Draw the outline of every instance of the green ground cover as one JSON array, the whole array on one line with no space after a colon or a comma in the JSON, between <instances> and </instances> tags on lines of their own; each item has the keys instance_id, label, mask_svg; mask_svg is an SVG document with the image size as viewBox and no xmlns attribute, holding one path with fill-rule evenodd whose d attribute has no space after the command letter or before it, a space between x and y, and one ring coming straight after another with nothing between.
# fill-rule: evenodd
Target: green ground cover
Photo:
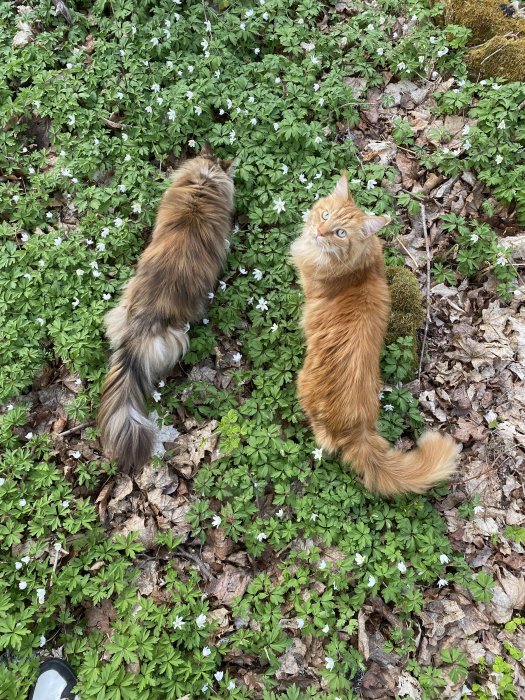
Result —
<instances>
[{"instance_id":1,"label":"green ground cover","mask_svg":"<svg viewBox=\"0 0 525 700\"><path fill-rule=\"evenodd\" d=\"M415 206L411 199L396 201L378 183L395 178L394 167L360 162L346 131L358 123L360 102L342 79L349 74L365 78L369 87L382 85L382 70L401 78L454 74L462 84L442 97L443 111L467 110L474 99L479 120L461 161L450 152L424 156L447 175L468 166L504 201L517 201L523 216L524 116L511 108L524 98L524 86L469 83L461 56L467 33L461 27L436 28L431 18L441 10L422 1L381 0L375 10L360 2L359 13L344 17L319 1L205 4L196 2L102 1L76 5L70 29L46 1L36 2L28 18L40 32L24 49L11 47L17 10L12 3L0 3L0 171L0 399L6 407L0 418L0 568L0 697L19 700L29 688L36 666L35 652L61 646L78 673L82 700L163 700L183 696L252 697L222 661L235 651L252 657L272 699L278 658L292 640L279 621L286 616L304 633L322 641L324 698L350 697L363 662L353 643L359 609L370 594L395 604L408 625L405 634L392 632L391 644L403 654L413 652L412 615L422 609L424 588L446 579L467 586L478 600L490 596L491 578L485 574L472 575L463 558L452 553L444 522L427 497L401 498L388 502L369 495L335 460L313 458L314 445L296 401L294 379L303 359L303 339L298 325L302 297L286 253L313 198L329 191L341 169L347 168L358 203L378 214ZM218 515L226 532L255 558L272 552L280 573L278 585L262 568L234 608L234 618L251 620L217 642L209 616L210 602L202 599L198 575L183 579L168 563L163 564L167 590L175 591L172 602L160 603L136 594L134 563L142 548L131 538L106 539L91 498L77 496L79 484L93 493L115 469L102 461L79 464L69 481L64 479L49 435L26 435L27 412L21 397L49 363L63 363L81 378L82 388L67 412L79 422L94 417L108 352L102 333L102 316L113 304L149 234L167 173L181 155L192 155L207 140L221 157L237 156L237 222L225 273L209 309L209 324L194 324L187 367L214 354L218 337L233 337L243 359L227 392L199 382L167 383L155 408L167 416L181 406L198 419L218 419L222 457L200 469L194 484L193 535L203 539ZM491 230L471 231L467 222L448 220L463 242L462 258L446 264L445 273L455 279L476 274L484 263L494 264L504 294L511 294L515 274ZM416 400L401 385L384 394L380 429L390 440L423 427ZM109 634L85 630L82 605L110 600L116 612ZM384 367L412 366L411 341L388 346ZM412 667L429 699L438 695L439 669ZM318 692L289 688L282 697L322 697ZM328 545L342 554L329 563L322 554ZM158 547L176 549L177 541L164 534ZM398 220L384 234L389 239L402 229ZM391 263L400 263L399 253L388 253ZM460 658L442 660L461 669ZM308 544L302 549L290 545L299 539Z\"/></svg>"}]
</instances>

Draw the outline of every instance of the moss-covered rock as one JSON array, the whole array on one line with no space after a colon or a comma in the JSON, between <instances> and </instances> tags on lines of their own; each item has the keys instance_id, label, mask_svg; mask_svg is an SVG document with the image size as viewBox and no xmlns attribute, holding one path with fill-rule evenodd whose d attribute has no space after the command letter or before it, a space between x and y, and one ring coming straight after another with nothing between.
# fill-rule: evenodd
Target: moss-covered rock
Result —
<instances>
[{"instance_id":1,"label":"moss-covered rock","mask_svg":"<svg viewBox=\"0 0 525 700\"><path fill-rule=\"evenodd\" d=\"M513 81L525 80L525 19L514 14L506 14L505 7L510 13L509 4L496 0L447 0L446 11L446 22L463 25L472 31L471 43L473 47L467 55L467 61L475 78L497 77Z\"/></svg>"},{"instance_id":2,"label":"moss-covered rock","mask_svg":"<svg viewBox=\"0 0 525 700\"><path fill-rule=\"evenodd\" d=\"M511 81L525 81L525 37L519 38L514 38L502 36L495 36L480 46L471 50L468 55L469 66L475 75L481 78L501 77Z\"/></svg>"},{"instance_id":3,"label":"moss-covered rock","mask_svg":"<svg viewBox=\"0 0 525 700\"><path fill-rule=\"evenodd\" d=\"M392 302L390 320L384 345L389 345L401 337L409 336L413 338L414 346L414 365L417 366L418 352L417 331L423 324L425 317L425 312L417 278L408 268L397 267L386 267L387 277L390 288Z\"/></svg>"}]
</instances>

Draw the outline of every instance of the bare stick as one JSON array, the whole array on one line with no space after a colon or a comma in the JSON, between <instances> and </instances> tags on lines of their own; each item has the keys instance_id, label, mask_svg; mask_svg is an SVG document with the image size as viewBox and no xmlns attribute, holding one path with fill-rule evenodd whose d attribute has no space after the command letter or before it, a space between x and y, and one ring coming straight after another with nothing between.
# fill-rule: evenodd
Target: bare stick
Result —
<instances>
[{"instance_id":1,"label":"bare stick","mask_svg":"<svg viewBox=\"0 0 525 700\"><path fill-rule=\"evenodd\" d=\"M105 125L109 127L109 128L122 130L126 128L126 125L118 122L115 122L109 119L103 118L103 121Z\"/></svg>"},{"instance_id":2,"label":"bare stick","mask_svg":"<svg viewBox=\"0 0 525 700\"><path fill-rule=\"evenodd\" d=\"M201 558L185 549L179 547L174 553L174 555L187 559L195 563L207 581L215 580L216 576L212 572L210 568Z\"/></svg>"},{"instance_id":3,"label":"bare stick","mask_svg":"<svg viewBox=\"0 0 525 700\"><path fill-rule=\"evenodd\" d=\"M416 271L420 267L417 261L407 248L403 243L399 236L397 236L396 241L402 247L405 252L411 259L415 266Z\"/></svg>"},{"instance_id":4,"label":"bare stick","mask_svg":"<svg viewBox=\"0 0 525 700\"><path fill-rule=\"evenodd\" d=\"M78 425L69 429L58 434L58 437L64 437L74 433L78 432L83 429L90 426L95 422L91 421L88 421L88 422L81 424Z\"/></svg>"},{"instance_id":5,"label":"bare stick","mask_svg":"<svg viewBox=\"0 0 525 700\"><path fill-rule=\"evenodd\" d=\"M430 297L431 293L430 288L430 274L431 254L426 219L426 210L424 204L420 203L420 209L425 242L426 258L426 317L424 333L421 350L418 372L418 379L420 378L425 351L428 331L430 320Z\"/></svg>"}]
</instances>

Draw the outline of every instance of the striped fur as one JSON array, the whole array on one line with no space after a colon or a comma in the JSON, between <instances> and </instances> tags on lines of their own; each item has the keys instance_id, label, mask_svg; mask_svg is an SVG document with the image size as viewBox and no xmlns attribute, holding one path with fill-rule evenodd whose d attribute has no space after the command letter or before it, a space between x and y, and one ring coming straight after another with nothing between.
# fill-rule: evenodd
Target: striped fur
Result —
<instances>
[{"instance_id":1,"label":"striped fur","mask_svg":"<svg viewBox=\"0 0 525 700\"><path fill-rule=\"evenodd\" d=\"M299 271L305 294L303 325L307 342L307 355L298 379L299 399L308 417L318 445L329 452L340 451L344 461L351 464L369 490L387 496L405 492L421 493L454 473L458 459L458 447L451 437L431 432L424 433L415 450L407 454L393 449L377 432L376 424L379 412L380 370L380 353L389 320L390 296L385 274L381 242L374 234L389 221L388 217L370 216L358 209L348 192L347 180L344 174L333 193L317 202L308 217L301 235L292 246L292 258ZM344 232L341 238L336 235L336 231Z\"/></svg>"},{"instance_id":2,"label":"striped fur","mask_svg":"<svg viewBox=\"0 0 525 700\"><path fill-rule=\"evenodd\" d=\"M158 379L168 373L189 348L188 324L199 318L204 311L208 293L214 288L226 257L226 240L231 227L234 192L231 161L213 160L207 153L185 162L176 172L171 185L162 198L150 243L139 260L135 276L125 286L120 303L105 316L106 330L112 351L109 372L103 385L98 421L104 451L125 471L140 468L151 456L155 428L147 417L146 398L151 394Z\"/></svg>"}]
</instances>

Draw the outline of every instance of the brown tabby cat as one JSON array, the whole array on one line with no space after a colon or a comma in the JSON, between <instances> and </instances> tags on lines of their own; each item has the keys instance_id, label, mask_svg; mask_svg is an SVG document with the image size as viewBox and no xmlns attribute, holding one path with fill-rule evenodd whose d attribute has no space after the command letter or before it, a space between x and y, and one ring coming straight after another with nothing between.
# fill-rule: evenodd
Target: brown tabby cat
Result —
<instances>
[{"instance_id":1,"label":"brown tabby cat","mask_svg":"<svg viewBox=\"0 0 525 700\"><path fill-rule=\"evenodd\" d=\"M387 441L378 435L376 424L379 412L380 370L380 353L389 318L390 296L385 274L382 245L374 234L391 221L387 216L369 216L357 207L348 191L347 177L344 172L334 191L314 205L306 220L303 232L291 247L293 261L299 271L306 299L303 322L307 343L306 362L298 377L299 399L310 421L317 443L328 452L341 451L343 460L351 463L369 490L386 496L407 492L421 493L453 473L458 459L458 447L450 437L426 431L419 440L417 448L407 454L391 448Z\"/></svg>"},{"instance_id":2,"label":"brown tabby cat","mask_svg":"<svg viewBox=\"0 0 525 700\"><path fill-rule=\"evenodd\" d=\"M126 285L119 305L108 313L105 320L108 337L113 351L108 375L103 386L98 422L105 451L126 471L142 466L151 456L155 428L147 416L145 397L151 395L155 382L176 364L188 348L187 324L199 318L204 310L208 294L214 287L226 256L226 241L231 225L234 191L232 161L213 160L208 149L204 150L199 156L187 161L175 172L172 183L161 200L151 241L139 260L135 276Z\"/></svg>"}]
</instances>

